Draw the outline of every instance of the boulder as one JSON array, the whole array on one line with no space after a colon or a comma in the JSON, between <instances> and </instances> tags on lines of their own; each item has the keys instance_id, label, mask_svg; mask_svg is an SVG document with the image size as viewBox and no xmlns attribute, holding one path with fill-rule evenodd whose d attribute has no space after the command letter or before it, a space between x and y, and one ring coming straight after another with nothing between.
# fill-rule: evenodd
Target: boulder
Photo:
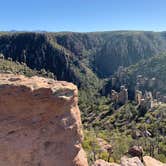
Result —
<instances>
[{"instance_id":1,"label":"boulder","mask_svg":"<svg viewBox=\"0 0 166 166\"><path fill-rule=\"evenodd\" d=\"M121 160L120 164L106 162L106 161L100 159L95 161L95 163L91 166L166 166L166 164L159 161L149 156L144 156L143 158L143 162L142 164L141 160L137 157L128 158L127 156L125 156L121 158Z\"/></svg>"},{"instance_id":2,"label":"boulder","mask_svg":"<svg viewBox=\"0 0 166 166\"><path fill-rule=\"evenodd\" d=\"M143 164L138 157L129 158L125 156L121 158L121 162L120 166L143 166Z\"/></svg>"},{"instance_id":3,"label":"boulder","mask_svg":"<svg viewBox=\"0 0 166 166\"><path fill-rule=\"evenodd\" d=\"M133 157L138 157L142 159L143 152L143 148L140 146L133 146L129 149L128 153Z\"/></svg>"},{"instance_id":4,"label":"boulder","mask_svg":"<svg viewBox=\"0 0 166 166\"><path fill-rule=\"evenodd\" d=\"M144 166L166 166L166 164L163 163L149 156L144 156L143 159Z\"/></svg>"},{"instance_id":5,"label":"boulder","mask_svg":"<svg viewBox=\"0 0 166 166\"><path fill-rule=\"evenodd\" d=\"M93 166L145 166L143 164L138 157L129 158L126 156L125 156L121 158L121 160L120 164L113 163L109 163L105 161L100 159L98 161L97 159Z\"/></svg>"},{"instance_id":6,"label":"boulder","mask_svg":"<svg viewBox=\"0 0 166 166\"><path fill-rule=\"evenodd\" d=\"M24 76L9 74L0 74L0 166L86 166L88 165L86 157L81 145L83 136L82 133L82 128L79 109L77 104L78 100L78 91L76 86L71 83L65 82L61 82L39 77L34 77L28 78Z\"/></svg>"},{"instance_id":7,"label":"boulder","mask_svg":"<svg viewBox=\"0 0 166 166\"><path fill-rule=\"evenodd\" d=\"M101 159L97 160L96 160L93 166L121 166L118 164L114 163L110 163L105 161Z\"/></svg>"}]
</instances>

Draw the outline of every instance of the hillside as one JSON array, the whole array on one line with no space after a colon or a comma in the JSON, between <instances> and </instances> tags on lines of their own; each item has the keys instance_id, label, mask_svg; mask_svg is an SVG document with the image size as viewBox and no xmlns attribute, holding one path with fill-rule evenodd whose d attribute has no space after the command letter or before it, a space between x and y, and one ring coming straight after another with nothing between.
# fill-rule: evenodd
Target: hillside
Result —
<instances>
[{"instance_id":1,"label":"hillside","mask_svg":"<svg viewBox=\"0 0 166 166\"><path fill-rule=\"evenodd\" d=\"M161 52L165 51L166 46L165 44L165 40L162 36L162 35L158 33L148 32L115 32L117 33L112 33L112 34L108 40L97 54L95 57L95 62L99 75L103 77L107 77L114 73L118 68L119 66L123 66L126 67L130 65L134 64L138 62L142 59L146 59Z\"/></svg>"},{"instance_id":2,"label":"hillside","mask_svg":"<svg viewBox=\"0 0 166 166\"><path fill-rule=\"evenodd\" d=\"M150 154L161 160L165 162L166 160L166 155L165 151L166 145L165 139L166 133L166 122L165 120L166 116L165 112L166 108L166 104L160 104L150 109L141 109L135 102L135 89L139 87L143 94L147 91L151 92L156 101L156 95L159 91L163 98L166 93L165 89L166 81L166 54L162 53L154 57L142 60L134 65L132 65L126 68L122 68L121 72L117 71L111 78L105 81L106 83L101 92L108 98L105 98L105 102L101 102L104 100L100 100L98 109L95 108L96 111L90 112L90 116L86 120L87 126L92 126L95 130L96 134L103 138L115 146L115 152L113 155L113 157L120 153L124 154L131 145L137 144L142 146L146 154ZM111 100L111 90L114 89L117 91L119 91L121 85L125 85L128 90L129 98L129 102L120 107L115 107ZM115 85L112 84L112 78L117 81ZM140 84L137 83L140 78L141 80ZM153 146L153 150L151 149ZM119 146L116 145L119 144Z\"/></svg>"},{"instance_id":3,"label":"hillside","mask_svg":"<svg viewBox=\"0 0 166 166\"><path fill-rule=\"evenodd\" d=\"M24 62L31 68L39 70L43 68L55 74L58 80L66 80L74 82L81 87L82 81L75 73L82 73L86 74L87 70L91 72L96 74L101 77L107 77L114 73L117 69L119 65L128 66L137 62L142 59L155 55L166 50L166 39L164 33L147 32L117 31L114 32L107 32L85 33L75 33L71 32L65 33L28 33L24 32L8 33L1 33L0 38L0 52L3 53L6 58L11 57L15 61Z\"/></svg>"},{"instance_id":4,"label":"hillside","mask_svg":"<svg viewBox=\"0 0 166 166\"><path fill-rule=\"evenodd\" d=\"M138 85L138 77L142 77L142 83L139 85L141 90L144 91L151 91L154 93L159 92L164 95L166 94L166 85L165 87L166 81L166 54L165 52L163 53L158 55L154 57L151 57L145 60L141 60L137 63L129 66L129 67L123 69L122 73L120 77L118 76L118 72L115 72L113 76L105 81L105 86L104 84L103 89L104 95L109 95L113 87L112 85L112 81L111 81L113 77L117 79L117 83L115 89L119 89L121 85L125 84L129 91L129 98L133 100L134 98L135 89Z\"/></svg>"},{"instance_id":5,"label":"hillside","mask_svg":"<svg viewBox=\"0 0 166 166\"><path fill-rule=\"evenodd\" d=\"M136 84L136 77L139 75L141 75L148 78L156 78L154 79L158 80L158 84L155 85L151 87L147 87L147 89L152 90L152 89L157 91L157 90L162 92L164 95L166 92L166 58L166 54L164 53L160 55L159 55L156 57L151 58L145 61L141 61L135 65L130 66L127 70L127 77L129 78L129 82L132 83L132 84L131 85L129 84L130 87L133 84Z\"/></svg>"},{"instance_id":6,"label":"hillside","mask_svg":"<svg viewBox=\"0 0 166 166\"><path fill-rule=\"evenodd\" d=\"M138 108L134 104L129 103L117 110L110 109L100 112L100 114L95 115L95 118L91 115L92 118L90 120L88 126L92 126L87 130L85 131L86 135L85 134L84 149L87 151L90 161L93 161L93 157L92 152L94 152L97 156L101 156L102 159L107 160L108 158L108 152L100 152L99 144L97 141L99 137L107 141L108 145L111 145L113 149L113 154L112 152L110 161L119 162L120 158L128 152L129 148L133 146L133 145L137 145L141 146L144 150L144 155L150 155L160 160L161 161L166 162L166 138L165 140L166 132L166 120L165 122L166 116L165 112L166 108L166 105L164 104L151 110L147 111L145 115L141 116Z\"/></svg>"}]
</instances>

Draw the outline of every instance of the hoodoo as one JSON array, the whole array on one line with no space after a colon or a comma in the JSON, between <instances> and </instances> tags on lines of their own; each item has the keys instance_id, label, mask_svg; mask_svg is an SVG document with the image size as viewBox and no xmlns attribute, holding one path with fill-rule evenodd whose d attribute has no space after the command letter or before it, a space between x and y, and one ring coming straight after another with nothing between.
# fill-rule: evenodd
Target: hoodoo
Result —
<instances>
[{"instance_id":1,"label":"hoodoo","mask_svg":"<svg viewBox=\"0 0 166 166\"><path fill-rule=\"evenodd\" d=\"M3 166L88 166L86 157L81 145L82 137L82 130L81 125L80 112L77 104L78 100L78 94L77 87L71 83L65 82L55 81L51 79L42 78L37 76L29 78L23 76L10 74L0 74L0 165Z\"/></svg>"}]
</instances>

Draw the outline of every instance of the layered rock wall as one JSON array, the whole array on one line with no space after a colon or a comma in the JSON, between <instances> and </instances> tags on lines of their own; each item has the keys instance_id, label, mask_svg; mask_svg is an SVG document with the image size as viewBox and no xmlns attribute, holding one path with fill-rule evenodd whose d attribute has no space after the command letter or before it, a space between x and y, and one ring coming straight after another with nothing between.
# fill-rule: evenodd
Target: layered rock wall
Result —
<instances>
[{"instance_id":1,"label":"layered rock wall","mask_svg":"<svg viewBox=\"0 0 166 166\"><path fill-rule=\"evenodd\" d=\"M88 166L87 161L83 150L81 146L82 136L81 122L79 109L77 104L78 96L77 87L70 83L54 81L55 80L37 77L27 78L27 77L9 74L0 74L0 166Z\"/></svg>"}]
</instances>

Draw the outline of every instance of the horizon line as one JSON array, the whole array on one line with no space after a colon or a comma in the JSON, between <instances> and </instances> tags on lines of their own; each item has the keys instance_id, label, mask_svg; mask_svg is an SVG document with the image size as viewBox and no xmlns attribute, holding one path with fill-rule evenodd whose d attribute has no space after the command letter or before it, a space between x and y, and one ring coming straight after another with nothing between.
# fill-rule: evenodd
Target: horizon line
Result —
<instances>
[{"instance_id":1,"label":"horizon line","mask_svg":"<svg viewBox=\"0 0 166 166\"><path fill-rule=\"evenodd\" d=\"M125 30L120 29L114 30L115 29L111 30L104 30L88 31L73 31L71 30L57 31L41 30L14 30L16 29L12 30L12 29L10 30L3 30L1 31L0 29L0 32L11 32L9 33L14 32L12 33L19 32L32 32L47 33L93 33L108 32L157 32L155 33L160 32L165 32L166 30L156 31L158 30L144 30L128 29L129 30L123 29Z\"/></svg>"}]
</instances>

